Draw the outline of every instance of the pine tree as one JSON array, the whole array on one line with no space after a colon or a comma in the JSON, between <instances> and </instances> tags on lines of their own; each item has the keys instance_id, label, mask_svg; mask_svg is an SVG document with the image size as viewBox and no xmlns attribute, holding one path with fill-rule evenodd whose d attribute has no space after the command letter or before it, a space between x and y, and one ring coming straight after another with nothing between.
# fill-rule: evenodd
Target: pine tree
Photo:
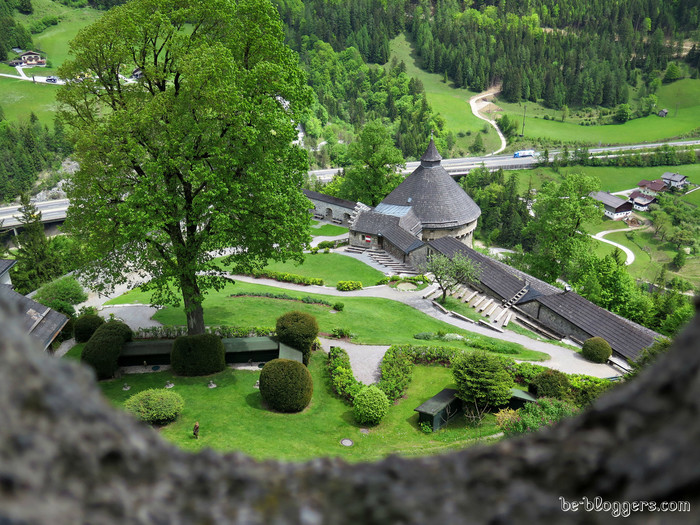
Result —
<instances>
[{"instance_id":1,"label":"pine tree","mask_svg":"<svg viewBox=\"0 0 700 525\"><path fill-rule=\"evenodd\" d=\"M16 239L17 249L15 256L17 261L11 277L14 287L18 292L26 294L51 281L60 275L60 262L55 254L51 249L49 241L46 237L41 219L41 214L35 205L31 203L27 194L23 194L21 198L21 206L18 210L21 214L20 222L23 229Z\"/></svg>"}]
</instances>

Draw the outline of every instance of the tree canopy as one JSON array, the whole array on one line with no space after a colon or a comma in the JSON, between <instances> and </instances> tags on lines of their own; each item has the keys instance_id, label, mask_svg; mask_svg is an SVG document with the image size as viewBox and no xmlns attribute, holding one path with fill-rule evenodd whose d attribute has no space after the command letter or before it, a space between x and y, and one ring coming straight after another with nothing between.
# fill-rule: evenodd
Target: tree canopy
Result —
<instances>
[{"instance_id":1,"label":"tree canopy","mask_svg":"<svg viewBox=\"0 0 700 525\"><path fill-rule=\"evenodd\" d=\"M452 258L446 256L439 253L435 253L430 256L427 262L420 270L424 273L432 273L435 279L443 293L442 298L442 303L444 304L447 294L452 292L455 288L461 284L466 284L476 281L480 274L481 269L477 266L471 260L460 253L456 253Z\"/></svg>"},{"instance_id":2,"label":"tree canopy","mask_svg":"<svg viewBox=\"0 0 700 525\"><path fill-rule=\"evenodd\" d=\"M153 304L179 304L176 288L182 293L190 335L204 332L202 302L207 289L222 287L227 278L221 267L212 258L228 248L224 262L239 271L263 267L268 260L301 259L303 247L309 242L309 203L300 190L308 164L305 152L292 144L296 137L295 123L311 101L310 92L295 54L284 45L284 31L277 12L268 0L215 0L204 3L191 0L134 0L107 12L98 22L80 32L71 45L72 58L63 64L58 75L70 80L58 93L62 117L76 138L76 154L82 167L70 181L67 228L81 239L98 262L84 271L99 288L125 281L129 271L150 279L145 288L153 291Z\"/></svg>"}]
</instances>

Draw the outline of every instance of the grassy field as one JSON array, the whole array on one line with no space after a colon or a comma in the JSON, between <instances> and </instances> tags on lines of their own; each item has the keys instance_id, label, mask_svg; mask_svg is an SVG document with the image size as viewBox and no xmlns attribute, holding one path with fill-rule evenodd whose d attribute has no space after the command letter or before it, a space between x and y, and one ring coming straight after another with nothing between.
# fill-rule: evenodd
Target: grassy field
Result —
<instances>
[{"instance_id":1,"label":"grassy field","mask_svg":"<svg viewBox=\"0 0 700 525\"><path fill-rule=\"evenodd\" d=\"M51 0L31 0L35 12L30 15L15 14L15 19L26 26L48 15L58 16L60 20L57 25L51 26L41 33L32 35L35 49L46 54L50 67L25 69L26 76L34 74L40 76L55 75L58 68L68 56L69 43L77 34L79 30L97 20L104 12L89 8L71 8ZM33 110L42 123L52 126L57 86L48 84L34 84L30 82L0 77L0 103L8 120L27 119ZM16 69L0 63L0 73L17 75Z\"/></svg>"},{"instance_id":2,"label":"grassy field","mask_svg":"<svg viewBox=\"0 0 700 525\"><path fill-rule=\"evenodd\" d=\"M466 337L473 337L470 333L438 320L402 303L382 298L340 297L292 291L250 283L239 282L234 285L228 285L219 292L212 291L207 295L203 305L206 324L210 326L224 325L233 326L251 326L274 327L278 316L293 309L315 315L322 333L330 334L334 328L343 328L354 334L353 342L367 345L417 344L418 340L412 338L416 333L425 332L436 333L440 331L460 334ZM329 306L280 299L246 296L230 297L235 292L258 293L283 293L300 299L305 296L323 299L332 304L339 301L344 303L344 309L334 314ZM165 307L157 312L153 318L165 325L186 325L184 310L180 307ZM136 289L105 304L149 303L150 295ZM544 360L548 358L547 354L519 347L519 352L510 356L518 359L533 360ZM463 341L441 342L443 346L465 348Z\"/></svg>"},{"instance_id":3,"label":"grassy field","mask_svg":"<svg viewBox=\"0 0 700 525\"><path fill-rule=\"evenodd\" d=\"M364 286L373 286L383 277L383 273L354 258L342 254L330 253L326 254L321 251L315 255L306 254L304 263L300 265L290 262L276 262L269 264L266 268L272 271L281 272L286 272L307 277L314 277L323 279L326 285L335 287L339 281L344 280L361 281Z\"/></svg>"},{"instance_id":4,"label":"grassy field","mask_svg":"<svg viewBox=\"0 0 700 525\"><path fill-rule=\"evenodd\" d=\"M317 221L312 221L311 228L311 235L315 237L316 236L336 236L340 235L347 234L349 230L345 227L339 226L333 224L321 223Z\"/></svg>"},{"instance_id":5,"label":"grassy field","mask_svg":"<svg viewBox=\"0 0 700 525\"><path fill-rule=\"evenodd\" d=\"M175 385L174 390L185 398L185 408L178 420L157 430L162 437L184 449L193 452L208 448L224 452L238 451L257 459L275 459L289 461L301 461L319 457L337 457L352 462L377 460L391 454L421 456L459 449L474 443L477 439L497 432L494 416L489 415L479 428L468 427L465 418L457 417L444 430L430 434L423 433L417 426L417 413L412 410L444 388L454 387L450 370L442 367L416 367L413 379L405 397L392 406L384 420L365 435L353 420L351 407L331 393L325 354L314 353L309 366L314 382L314 393L309 407L298 414L283 414L270 411L263 406L259 390L254 387L260 372L229 369L213 376L188 378L173 376L170 371L133 375L99 383L103 393L115 406L120 407L129 396L148 388L161 388L170 379ZM193 439L192 430L195 420L200 422L200 440ZM341 446L340 439L353 439L353 447ZM210 378L217 384L216 390L205 387ZM124 380L132 387L129 391L122 391Z\"/></svg>"},{"instance_id":6,"label":"grassy field","mask_svg":"<svg viewBox=\"0 0 700 525\"><path fill-rule=\"evenodd\" d=\"M657 141L687 135L700 127L700 80L684 79L673 83L662 86L657 94L659 98L659 109L664 108L669 110L668 117L662 118L654 114L644 118L630 120L624 124L582 126L572 119L561 122L561 111L553 110L531 102L527 103L524 133L526 140L541 138L556 142L575 142L593 145L626 144ZM525 103L512 104L499 99L497 103L505 114L512 115L521 126ZM549 116L552 120L543 120L545 115ZM591 110L586 114L592 116L595 112Z\"/></svg>"},{"instance_id":7,"label":"grassy field","mask_svg":"<svg viewBox=\"0 0 700 525\"><path fill-rule=\"evenodd\" d=\"M447 125L447 130L455 133L456 143L456 148L460 148L466 152L474 139L474 134L480 132L486 123L472 115L468 100L477 93L464 89L455 89L451 83L443 83L443 76L439 74L432 74L420 69L420 59L416 54L411 44L402 33L391 41L391 58L395 57L406 64L407 74L420 80L423 84L428 100L434 111L444 117ZM491 127L489 133L481 135L487 152L497 149L500 145L499 137ZM463 137L457 136L459 132L472 133Z\"/></svg>"},{"instance_id":8,"label":"grassy field","mask_svg":"<svg viewBox=\"0 0 700 525\"><path fill-rule=\"evenodd\" d=\"M506 178L512 174L518 175L518 192L525 192L530 184L536 189L540 188L545 181L553 181L560 182L564 175L571 173L581 173L597 177L600 181L602 191L616 192L635 188L640 179L654 180L661 177L663 173L668 171L680 173L687 176L690 181L696 184L700 184L700 164L689 164L691 165L644 167L600 167L572 166L558 169L558 173L552 168L536 168L532 170L519 170L506 172ZM700 204L700 194L696 196L694 192L684 199L695 204Z\"/></svg>"}]
</instances>

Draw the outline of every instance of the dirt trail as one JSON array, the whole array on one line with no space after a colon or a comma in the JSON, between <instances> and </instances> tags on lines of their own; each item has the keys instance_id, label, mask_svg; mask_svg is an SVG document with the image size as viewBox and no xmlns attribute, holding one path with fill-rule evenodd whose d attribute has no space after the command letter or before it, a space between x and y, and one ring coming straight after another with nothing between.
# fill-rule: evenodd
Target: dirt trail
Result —
<instances>
[{"instance_id":1,"label":"dirt trail","mask_svg":"<svg viewBox=\"0 0 700 525\"><path fill-rule=\"evenodd\" d=\"M486 155L487 156L495 155L503 151L506 147L507 143L505 138L496 124L495 120L492 120L480 114L481 109L488 104L484 103L483 99L489 96L493 96L500 93L501 87L499 86L494 86L485 91L474 96L469 99L469 102L472 113L478 118L487 122L496 130L501 142L501 147L497 150Z\"/></svg>"}]
</instances>

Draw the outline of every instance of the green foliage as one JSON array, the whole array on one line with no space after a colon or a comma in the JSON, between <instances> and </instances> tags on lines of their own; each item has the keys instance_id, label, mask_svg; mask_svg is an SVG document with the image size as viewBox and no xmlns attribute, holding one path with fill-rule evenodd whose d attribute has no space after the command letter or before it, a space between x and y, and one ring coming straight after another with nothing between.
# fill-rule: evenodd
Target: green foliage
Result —
<instances>
[{"instance_id":1,"label":"green foliage","mask_svg":"<svg viewBox=\"0 0 700 525\"><path fill-rule=\"evenodd\" d=\"M685 251L681 249L681 250L677 252L672 261L673 266L678 270L680 270L685 266L686 262L686 256L687 258Z\"/></svg>"},{"instance_id":2,"label":"green foliage","mask_svg":"<svg viewBox=\"0 0 700 525\"><path fill-rule=\"evenodd\" d=\"M67 276L46 284L39 288L34 298L37 301L43 304L47 304L47 301L61 300L71 305L75 305L84 302L87 298L87 294L75 278L71 276Z\"/></svg>"},{"instance_id":3,"label":"green foliage","mask_svg":"<svg viewBox=\"0 0 700 525\"><path fill-rule=\"evenodd\" d=\"M609 389L613 387L614 383L607 379L603 379L581 374L567 374L571 385L571 400L575 406L582 408L589 405L602 394Z\"/></svg>"},{"instance_id":4,"label":"green foliage","mask_svg":"<svg viewBox=\"0 0 700 525\"><path fill-rule=\"evenodd\" d=\"M328 301L310 296L306 296L300 299L297 297L284 293L258 292L237 292L230 295L230 297L263 297L277 299L303 302L307 304L319 304L332 307L334 304Z\"/></svg>"},{"instance_id":5,"label":"green foliage","mask_svg":"<svg viewBox=\"0 0 700 525\"><path fill-rule=\"evenodd\" d=\"M386 395L389 400L394 401L403 395L406 389L411 382L414 362L410 354L405 347L399 346L391 346L385 354L381 364L379 387Z\"/></svg>"},{"instance_id":6,"label":"green foliage","mask_svg":"<svg viewBox=\"0 0 700 525\"><path fill-rule=\"evenodd\" d=\"M388 412L389 402L385 393L374 385L362 387L355 397L353 403L353 415L356 421L361 424L374 425L378 424Z\"/></svg>"},{"instance_id":7,"label":"green foliage","mask_svg":"<svg viewBox=\"0 0 700 525\"><path fill-rule=\"evenodd\" d=\"M399 172L400 168L405 166L402 153L395 147L389 130L385 124L378 120L367 123L360 133L358 141L351 144L348 151L348 160L350 165L346 171L337 196L352 201L359 201L371 206L375 206L401 182L402 176Z\"/></svg>"},{"instance_id":8,"label":"green foliage","mask_svg":"<svg viewBox=\"0 0 700 525\"><path fill-rule=\"evenodd\" d=\"M318 335L319 330L317 321L314 316L300 311L291 311L284 314L277 319L276 328L276 333L280 342L296 349L303 353L304 364L308 365L311 350L311 346Z\"/></svg>"},{"instance_id":9,"label":"green foliage","mask_svg":"<svg viewBox=\"0 0 700 525\"><path fill-rule=\"evenodd\" d=\"M567 375L557 370L552 369L548 369L536 375L531 381L529 385L529 391L537 397L542 397L553 398L562 400L568 398L570 393L571 385Z\"/></svg>"},{"instance_id":10,"label":"green foliage","mask_svg":"<svg viewBox=\"0 0 700 525\"><path fill-rule=\"evenodd\" d=\"M678 80L682 77L682 73L680 68L676 62L670 62L666 70L663 80L664 83L669 83L674 82Z\"/></svg>"},{"instance_id":11,"label":"green foliage","mask_svg":"<svg viewBox=\"0 0 700 525\"><path fill-rule=\"evenodd\" d=\"M83 348L81 355L81 361L94 369L98 379L108 379L112 377L118 368L118 358L125 343L131 340L132 334L131 329L123 323L118 321L110 321L100 325L87 342Z\"/></svg>"},{"instance_id":12,"label":"green foliage","mask_svg":"<svg viewBox=\"0 0 700 525\"><path fill-rule=\"evenodd\" d=\"M336 289L340 291L350 291L359 290L363 288L362 282L358 281L339 281L337 285L336 284Z\"/></svg>"},{"instance_id":13,"label":"green foliage","mask_svg":"<svg viewBox=\"0 0 700 525\"><path fill-rule=\"evenodd\" d=\"M236 245L222 262L246 273L270 260L301 260L310 240L308 201L300 189L309 167L306 152L291 142L298 136L295 127L311 103L312 94L295 53L284 44L284 30L277 11L268 0L211 0L206 3L174 0L134 0L108 11L91 26L80 32L72 44L72 57L58 69L60 78L76 78L89 70L92 74L90 82L67 82L57 94L62 118L76 138L76 157L82 169L72 175L69 194L72 203L65 227L82 240L90 258L101 262L84 269L87 278L109 287L121 279L125 267L148 272L154 277L145 287L153 293L152 304L184 304L190 335L205 332L202 304L206 290L222 288L228 280L227 273L209 254ZM125 90L122 77L139 67L144 76ZM105 202L118 202L119 206L104 206Z\"/></svg>"},{"instance_id":14,"label":"green foliage","mask_svg":"<svg viewBox=\"0 0 700 525\"><path fill-rule=\"evenodd\" d=\"M509 140L516 136L518 124L515 120L507 115L504 115L497 120L497 124L499 128L508 141Z\"/></svg>"},{"instance_id":15,"label":"green foliage","mask_svg":"<svg viewBox=\"0 0 700 525\"><path fill-rule=\"evenodd\" d=\"M74 326L74 336L77 343L83 343L88 341L99 327L100 326L105 323L104 319L98 315L94 314L85 314L87 315L82 315L76 319Z\"/></svg>"},{"instance_id":16,"label":"green foliage","mask_svg":"<svg viewBox=\"0 0 700 525\"><path fill-rule=\"evenodd\" d=\"M299 412L308 406L313 393L313 383L311 375L306 366L296 361L285 359L275 359L265 364L260 374L260 393L263 399L271 409L281 412Z\"/></svg>"},{"instance_id":17,"label":"green foliage","mask_svg":"<svg viewBox=\"0 0 700 525\"><path fill-rule=\"evenodd\" d=\"M133 332L127 324L121 321L115 320L110 320L99 326L95 333L99 333L101 334L106 333L113 334L121 338L124 343L132 341L133 337Z\"/></svg>"},{"instance_id":18,"label":"green foliage","mask_svg":"<svg viewBox=\"0 0 700 525\"><path fill-rule=\"evenodd\" d=\"M349 329L341 327L334 327L331 332L331 334L334 338L341 339L348 338L352 338L353 336L352 332Z\"/></svg>"},{"instance_id":19,"label":"green foliage","mask_svg":"<svg viewBox=\"0 0 700 525\"><path fill-rule=\"evenodd\" d=\"M334 310L338 312L343 311L345 305L341 302L337 302L332 305L333 310Z\"/></svg>"},{"instance_id":20,"label":"green foliage","mask_svg":"<svg viewBox=\"0 0 700 525\"><path fill-rule=\"evenodd\" d=\"M516 383L528 385L537 375L549 369L541 365L538 365L526 362L521 362L519 363L513 362L508 368Z\"/></svg>"},{"instance_id":21,"label":"green foliage","mask_svg":"<svg viewBox=\"0 0 700 525\"><path fill-rule=\"evenodd\" d=\"M165 389L147 389L136 394L128 398L124 404L124 408L138 419L154 425L162 425L176 420L184 408L184 401L181 395L171 390Z\"/></svg>"},{"instance_id":22,"label":"green foliage","mask_svg":"<svg viewBox=\"0 0 700 525\"><path fill-rule=\"evenodd\" d=\"M631 118L632 114L631 108L629 104L620 104L617 108L614 117L614 121L621 124L627 122Z\"/></svg>"},{"instance_id":23,"label":"green foliage","mask_svg":"<svg viewBox=\"0 0 700 525\"><path fill-rule=\"evenodd\" d=\"M331 384L334 392L338 395L351 403L357 393L362 389L363 384L356 380L353 374L351 364L347 353L343 348L331 346L328 358L328 368L331 379Z\"/></svg>"},{"instance_id":24,"label":"green foliage","mask_svg":"<svg viewBox=\"0 0 700 525\"><path fill-rule=\"evenodd\" d=\"M511 396L510 390L514 386L514 382L501 359L482 350L477 350L473 352L453 355L451 367L458 391L457 396L466 403L467 410L471 412L476 419L481 420L485 412L491 407L497 407L506 404Z\"/></svg>"},{"instance_id":25,"label":"green foliage","mask_svg":"<svg viewBox=\"0 0 700 525\"><path fill-rule=\"evenodd\" d=\"M200 334L192 336L181 336L174 341L171 353L171 364L175 374L183 376L195 376L208 375L222 371L226 368L225 355L225 349L221 338L213 334Z\"/></svg>"},{"instance_id":26,"label":"green foliage","mask_svg":"<svg viewBox=\"0 0 700 525\"><path fill-rule=\"evenodd\" d=\"M583 345L581 355L590 361L597 363L606 363L612 354L612 350L608 342L604 339L600 337L593 337L586 340Z\"/></svg>"},{"instance_id":27,"label":"green foliage","mask_svg":"<svg viewBox=\"0 0 700 525\"><path fill-rule=\"evenodd\" d=\"M28 195L23 194L21 200L22 205L19 209L21 216L20 221L24 230L14 239L17 246L15 254L16 264L11 271L11 277L14 289L19 293L26 294L51 281L61 273L60 262L55 253L50 247L49 241L46 237L41 219L41 214L35 205L30 202Z\"/></svg>"},{"instance_id":28,"label":"green foliage","mask_svg":"<svg viewBox=\"0 0 700 525\"><path fill-rule=\"evenodd\" d=\"M286 272L277 272L265 269L260 270L254 270L250 273L257 278L268 278L283 282L290 282L295 284L324 286L324 280L319 278L314 278L297 275Z\"/></svg>"},{"instance_id":29,"label":"green foliage","mask_svg":"<svg viewBox=\"0 0 700 525\"><path fill-rule=\"evenodd\" d=\"M575 407L568 402L554 399L540 398L536 402L526 403L524 407L516 411L517 417L509 413L502 415L499 419L499 427L506 437L510 437L536 431L538 429L545 426L551 426L563 419L574 415L579 412Z\"/></svg>"},{"instance_id":30,"label":"green foliage","mask_svg":"<svg viewBox=\"0 0 700 525\"><path fill-rule=\"evenodd\" d=\"M336 244L335 241L320 241L317 246L319 249L334 248L335 248Z\"/></svg>"},{"instance_id":31,"label":"green foliage","mask_svg":"<svg viewBox=\"0 0 700 525\"><path fill-rule=\"evenodd\" d=\"M634 377L651 364L662 355L668 352L672 344L672 340L668 338L657 338L652 345L644 349L636 360L631 363L632 367L632 371L626 376L630 378Z\"/></svg>"},{"instance_id":32,"label":"green foliage","mask_svg":"<svg viewBox=\"0 0 700 525\"><path fill-rule=\"evenodd\" d=\"M424 273L432 273L435 279L443 293L442 298L444 304L447 295L457 288L460 284L466 284L477 281L481 272L480 268L473 263L473 261L460 253L457 253L451 258L436 252L429 257L427 263L420 268L420 271Z\"/></svg>"}]
</instances>

